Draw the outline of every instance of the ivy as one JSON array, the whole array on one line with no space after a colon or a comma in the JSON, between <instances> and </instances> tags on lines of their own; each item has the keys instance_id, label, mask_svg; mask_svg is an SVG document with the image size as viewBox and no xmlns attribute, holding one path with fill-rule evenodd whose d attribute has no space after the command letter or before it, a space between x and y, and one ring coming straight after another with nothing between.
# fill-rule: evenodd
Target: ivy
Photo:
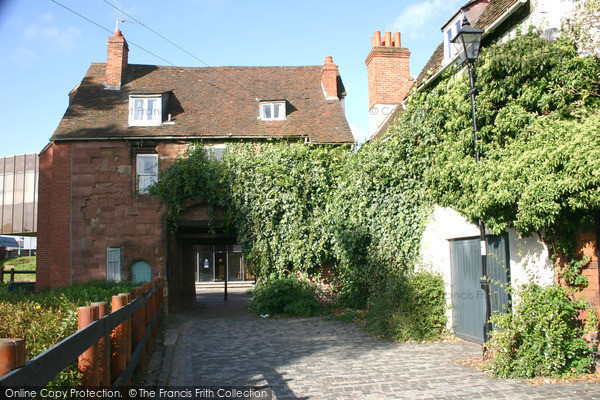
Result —
<instances>
[{"instance_id":1,"label":"ivy","mask_svg":"<svg viewBox=\"0 0 600 400\"><path fill-rule=\"evenodd\" d=\"M229 145L221 161L213 159L201 143L195 145L165 170L151 192L160 196L167 206L172 230L185 204L203 203L225 211L227 228L233 231L242 247L247 264L259 278L272 278L297 273L318 277L325 267L332 272L333 284L351 304L363 307L372 292L390 275L400 275L413 268L418 258L419 241L430 209L419 173L424 161L412 155L417 135L408 139L399 137L390 141L395 145L369 145L356 152L347 146L309 146L294 142L237 143Z\"/></svg>"},{"instance_id":2,"label":"ivy","mask_svg":"<svg viewBox=\"0 0 600 400\"><path fill-rule=\"evenodd\" d=\"M406 111L388 133L389 137L401 136L409 138L419 131L418 152L426 162L422 172L427 191L435 203L457 210L474 223L481 217L493 232L498 233L509 227L514 227L523 235L538 233L553 252L572 260L575 251L574 234L578 229L589 224L600 207L600 151L599 98L600 62L596 57L580 57L572 40L565 37L549 43L532 31L506 43L489 46L482 54L476 66L478 91L476 102L478 124L480 128L478 146L482 162L475 164L470 104L463 96L468 90L468 74L451 71L442 76L436 85L412 96Z\"/></svg>"}]
</instances>

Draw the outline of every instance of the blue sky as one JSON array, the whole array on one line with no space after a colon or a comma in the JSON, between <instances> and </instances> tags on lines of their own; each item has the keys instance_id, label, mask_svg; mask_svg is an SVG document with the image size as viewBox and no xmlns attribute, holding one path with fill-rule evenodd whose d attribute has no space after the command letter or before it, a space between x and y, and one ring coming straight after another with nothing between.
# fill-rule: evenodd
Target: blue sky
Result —
<instances>
[{"instance_id":1,"label":"blue sky","mask_svg":"<svg viewBox=\"0 0 600 400\"><path fill-rule=\"evenodd\" d=\"M210 65L321 65L326 56L331 55L338 66L348 94L346 98L346 115L358 141L365 141L368 132L367 87L365 59L371 48L370 38L375 30L400 30L402 37L402 45L411 51L411 76L416 77L442 38L439 28L465 0L385 1L276 1L202 0L173 1L157 0L107 0ZM41 151L56 128L67 106L67 93L80 82L91 62L105 62L108 33L49 0L0 0L0 93L0 105L2 120L0 127L0 156ZM205 66L140 25L124 22L120 26L126 39L136 43L178 66ZM118 18L130 19L101 0L56 0L112 31ZM130 45L129 63L165 65L163 61Z\"/></svg>"}]
</instances>

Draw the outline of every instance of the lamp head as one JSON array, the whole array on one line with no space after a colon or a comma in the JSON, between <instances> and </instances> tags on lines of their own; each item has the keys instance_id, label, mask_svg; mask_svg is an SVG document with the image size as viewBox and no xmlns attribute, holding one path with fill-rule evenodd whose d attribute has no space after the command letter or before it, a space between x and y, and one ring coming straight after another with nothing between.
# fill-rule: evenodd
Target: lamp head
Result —
<instances>
[{"instance_id":1,"label":"lamp head","mask_svg":"<svg viewBox=\"0 0 600 400\"><path fill-rule=\"evenodd\" d=\"M470 63L476 61L479 55L480 45L483 33L482 30L473 27L472 28L465 14L459 32L449 41L455 45L455 46L460 58L459 64L462 64L466 62Z\"/></svg>"}]
</instances>

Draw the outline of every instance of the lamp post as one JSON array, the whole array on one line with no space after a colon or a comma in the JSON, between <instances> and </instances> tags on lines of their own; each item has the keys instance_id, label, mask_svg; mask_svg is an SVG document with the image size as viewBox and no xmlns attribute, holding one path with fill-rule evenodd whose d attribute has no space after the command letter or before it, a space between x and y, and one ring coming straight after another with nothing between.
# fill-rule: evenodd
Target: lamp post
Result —
<instances>
[{"instance_id":1,"label":"lamp post","mask_svg":"<svg viewBox=\"0 0 600 400\"><path fill-rule=\"evenodd\" d=\"M465 14L461 28L451 40L455 46L459 56L458 64L461 65L467 62L470 84L470 88L469 93L471 101L472 121L474 141L475 161L479 163L479 153L477 145L478 133L476 119L475 97L476 93L475 84L474 63L478 58L483 31L470 26L470 24ZM482 266L482 276L480 283L485 295L485 320L483 328L484 338L484 342L487 342L489 334L492 328L490 320L491 314L490 286L491 284L488 276L487 261L487 245L484 222L481 217L479 220L480 238L480 247Z\"/></svg>"}]
</instances>

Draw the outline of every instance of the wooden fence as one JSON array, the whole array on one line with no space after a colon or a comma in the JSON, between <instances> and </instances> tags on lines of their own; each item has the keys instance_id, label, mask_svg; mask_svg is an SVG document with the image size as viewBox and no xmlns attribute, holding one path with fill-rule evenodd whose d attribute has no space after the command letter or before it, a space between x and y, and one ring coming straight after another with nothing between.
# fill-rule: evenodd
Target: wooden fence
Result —
<instances>
[{"instance_id":1,"label":"wooden fence","mask_svg":"<svg viewBox=\"0 0 600 400\"><path fill-rule=\"evenodd\" d=\"M5 266L0 266L0 283L3 283L5 278L4 277L5 275L9 275L10 279L9 280L10 284L15 282L15 274L36 274L36 270L16 270L15 271L14 266L8 266L13 268L6 268L5 270Z\"/></svg>"},{"instance_id":2,"label":"wooden fence","mask_svg":"<svg viewBox=\"0 0 600 400\"><path fill-rule=\"evenodd\" d=\"M120 294L112 297L110 313L108 302L93 303L89 306L78 308L78 331L25 363L25 342L21 339L0 339L0 387L42 387L46 385L73 362L77 360L79 369L82 374L82 385L87 388L110 388L118 391L129 383L134 370L144 370L146 362L145 354L152 349L153 337L164 306L165 278L159 278L141 287L135 287L132 293Z\"/></svg>"}]
</instances>

